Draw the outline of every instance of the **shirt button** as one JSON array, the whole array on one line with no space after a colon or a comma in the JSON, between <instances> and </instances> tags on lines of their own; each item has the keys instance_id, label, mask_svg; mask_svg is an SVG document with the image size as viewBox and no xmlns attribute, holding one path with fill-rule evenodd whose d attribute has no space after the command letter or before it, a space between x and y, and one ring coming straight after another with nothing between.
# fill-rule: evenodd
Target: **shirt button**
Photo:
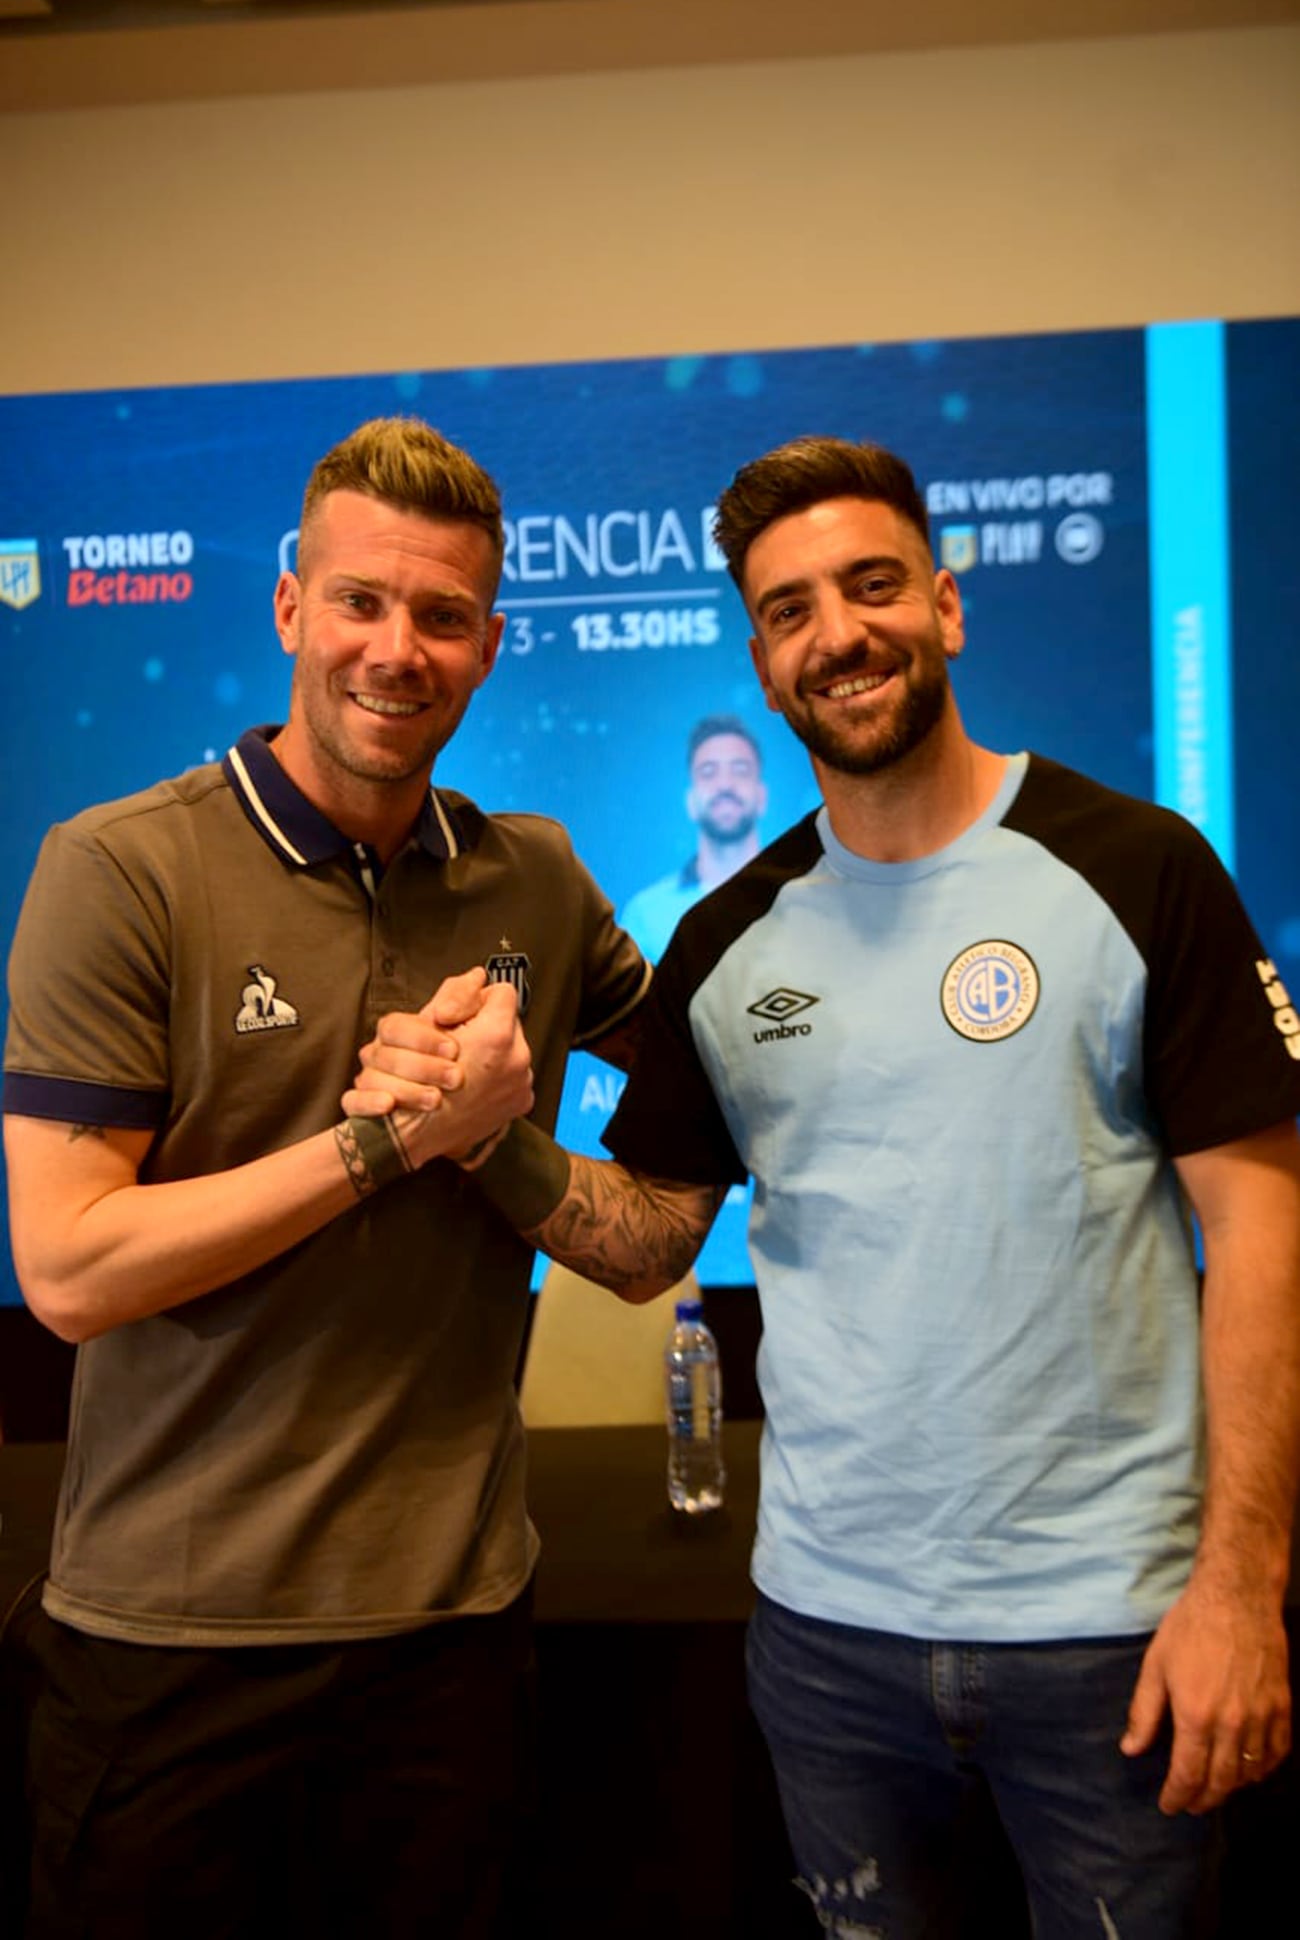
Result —
<instances>
[{"instance_id":1,"label":"shirt button","mask_svg":"<svg viewBox=\"0 0 1300 1940\"><path fill-rule=\"evenodd\" d=\"M391 977L395 969L395 959L391 956L385 956L381 961L381 972L387 977Z\"/></svg>"}]
</instances>

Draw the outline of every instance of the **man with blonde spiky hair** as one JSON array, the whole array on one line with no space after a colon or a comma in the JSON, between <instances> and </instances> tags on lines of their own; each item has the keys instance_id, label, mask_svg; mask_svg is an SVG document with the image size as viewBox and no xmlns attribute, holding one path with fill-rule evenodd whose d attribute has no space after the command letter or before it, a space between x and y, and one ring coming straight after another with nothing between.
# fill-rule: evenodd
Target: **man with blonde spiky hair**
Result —
<instances>
[{"instance_id":1,"label":"man with blonde spiky hair","mask_svg":"<svg viewBox=\"0 0 1300 1940\"><path fill-rule=\"evenodd\" d=\"M488 540L488 555L499 578L504 549L500 496L494 481L470 455L419 418L370 419L317 462L306 485L300 519L297 564L300 575L308 558L318 515L329 496L337 492L355 492L381 500L398 510L429 518L460 522L477 527Z\"/></svg>"},{"instance_id":2,"label":"man with blonde spiky hair","mask_svg":"<svg viewBox=\"0 0 1300 1940\"><path fill-rule=\"evenodd\" d=\"M494 482L468 455L415 419L364 424L317 465L305 493L298 563L275 587L275 627L294 668L287 725L245 734L222 761L78 816L46 837L13 944L4 1106L14 1253L23 1293L37 1318L79 1347L68 1456L48 1581L22 1628L36 1688L27 1759L33 1822L30 1940L215 1940L278 1931L474 1940L493 1932L528 1758L529 1588L538 1542L524 1511L522 1431L512 1383L527 1310L531 1254L452 1165L519 1112L552 1126L571 1044L623 1061L618 1035L646 989L647 967L557 825L530 815L491 816L429 778L500 648L501 507ZM430 1012L437 1108L376 1122L339 1109L359 1048L387 1012L416 1013L451 971L467 1020L452 1030Z\"/></svg>"}]
</instances>

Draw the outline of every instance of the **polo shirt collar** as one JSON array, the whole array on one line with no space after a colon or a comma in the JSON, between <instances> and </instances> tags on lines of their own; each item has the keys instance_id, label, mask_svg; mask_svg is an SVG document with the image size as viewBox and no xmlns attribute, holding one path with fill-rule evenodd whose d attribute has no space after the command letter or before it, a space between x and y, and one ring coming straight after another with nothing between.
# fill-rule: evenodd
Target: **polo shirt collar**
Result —
<instances>
[{"instance_id":1,"label":"polo shirt collar","mask_svg":"<svg viewBox=\"0 0 1300 1940\"><path fill-rule=\"evenodd\" d=\"M273 725L248 729L222 759L222 770L246 816L273 852L295 867L307 867L355 850L355 845L296 787L272 752L269 743L281 729ZM435 859L446 860L459 854L464 844L448 805L430 786L412 837Z\"/></svg>"}]
</instances>

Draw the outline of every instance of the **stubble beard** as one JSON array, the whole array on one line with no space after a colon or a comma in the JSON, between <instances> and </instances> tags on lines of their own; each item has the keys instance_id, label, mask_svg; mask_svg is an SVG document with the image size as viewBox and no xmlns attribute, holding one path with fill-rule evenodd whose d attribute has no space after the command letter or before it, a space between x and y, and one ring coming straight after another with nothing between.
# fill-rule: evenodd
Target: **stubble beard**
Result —
<instances>
[{"instance_id":1,"label":"stubble beard","mask_svg":"<svg viewBox=\"0 0 1300 1940\"><path fill-rule=\"evenodd\" d=\"M869 733L861 727L845 729L835 722L815 714L810 708L796 715L783 709L789 725L814 758L833 772L856 776L874 775L895 766L922 745L938 727L947 706L949 686L945 667L921 666L885 722Z\"/></svg>"},{"instance_id":2,"label":"stubble beard","mask_svg":"<svg viewBox=\"0 0 1300 1940\"><path fill-rule=\"evenodd\" d=\"M404 784L417 775L430 773L436 755L445 741L445 736L432 736L406 755L395 749L390 752L363 751L331 721L309 720L311 737L324 759L333 767L353 779L375 784Z\"/></svg>"},{"instance_id":3,"label":"stubble beard","mask_svg":"<svg viewBox=\"0 0 1300 1940\"><path fill-rule=\"evenodd\" d=\"M408 751L365 748L348 730L346 712L355 705L345 691L336 703L332 690L302 695L304 726L323 763L354 780L370 784L400 786L419 776L428 777L437 756L459 724L459 718L449 722L443 713L433 713L419 740ZM396 690L391 698L403 698Z\"/></svg>"},{"instance_id":4,"label":"stubble beard","mask_svg":"<svg viewBox=\"0 0 1300 1940\"><path fill-rule=\"evenodd\" d=\"M748 839L756 827L758 818L756 812L744 812L734 823L718 825L707 812L699 817L698 824L701 834L714 844L723 847L741 843Z\"/></svg>"}]
</instances>

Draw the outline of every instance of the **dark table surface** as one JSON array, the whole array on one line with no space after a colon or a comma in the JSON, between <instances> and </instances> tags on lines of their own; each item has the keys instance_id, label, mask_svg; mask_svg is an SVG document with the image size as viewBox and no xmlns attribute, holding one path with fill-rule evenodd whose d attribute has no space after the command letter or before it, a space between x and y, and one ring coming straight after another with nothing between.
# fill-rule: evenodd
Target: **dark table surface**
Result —
<instances>
[{"instance_id":1,"label":"dark table surface","mask_svg":"<svg viewBox=\"0 0 1300 1940\"><path fill-rule=\"evenodd\" d=\"M729 1422L724 1426L725 1504L720 1510L693 1517L670 1508L666 1491L666 1435L661 1427L541 1429L529 1434L529 1507L543 1544L537 1576L537 1613L542 1622L744 1622L754 1602L748 1567L757 1511L759 1422Z\"/></svg>"},{"instance_id":2,"label":"dark table surface","mask_svg":"<svg viewBox=\"0 0 1300 1940\"><path fill-rule=\"evenodd\" d=\"M543 1542L536 1587L536 1612L541 1623L662 1623L744 1622L753 1601L747 1566L756 1518L759 1422L729 1422L725 1426L726 1503L719 1511L692 1518L669 1508L666 1493L666 1438L661 1426L536 1429L528 1434L529 1505ZM0 1444L0 1613L46 1567L64 1450L62 1443Z\"/></svg>"},{"instance_id":3,"label":"dark table surface","mask_svg":"<svg viewBox=\"0 0 1300 1940\"><path fill-rule=\"evenodd\" d=\"M666 1436L659 1426L533 1429L528 1436L528 1504L543 1543L537 1582L537 1614L542 1622L655 1623L744 1622L754 1601L747 1568L757 1514L759 1421L729 1421L725 1425L726 1504L720 1511L693 1518L672 1510L666 1500ZM64 1452L62 1443L0 1443L0 1614L31 1578L45 1568ZM1300 1605L1300 1518L1288 1605Z\"/></svg>"},{"instance_id":4,"label":"dark table surface","mask_svg":"<svg viewBox=\"0 0 1300 1940\"><path fill-rule=\"evenodd\" d=\"M570 1940L658 1940L671 1931L677 1940L815 1940L816 1924L796 1890L766 1753L744 1698L743 1625L754 1599L747 1567L756 1514L759 1423L730 1422L725 1425L726 1505L706 1516L686 1517L667 1506L665 1433L662 1426L533 1430L529 1436L529 1504L543 1543L536 1584L539 1711L539 1794L530 1890L541 1931L564 1931ZM46 1566L64 1450L60 1443L0 1444L0 1613ZM676 1855L688 1845L693 1853L691 1890L685 1903ZM574 1895L574 1828L580 1828L583 1893ZM696 1850L701 1810L708 1827L707 1853ZM0 1852L0 1901L6 1864Z\"/></svg>"},{"instance_id":5,"label":"dark table surface","mask_svg":"<svg viewBox=\"0 0 1300 1940\"><path fill-rule=\"evenodd\" d=\"M745 1704L742 1626L754 1600L747 1567L756 1514L760 1423L732 1421L725 1427L726 1506L707 1516L689 1519L666 1504L666 1438L660 1426L533 1430L529 1437L529 1502L542 1539L536 1598L541 1684L542 1775L537 1905L563 1915L568 1940L607 1940L609 1908L617 1906L623 1940L717 1940L814 1940L816 1924L790 1882L790 1863L764 1748ZM1294 1758L1275 1777L1229 1802L1224 1918L1215 1940L1292 1930L1298 1916L1288 1860L1300 1814L1300 1771ZM0 1444L0 1613L45 1569L63 1456L62 1443ZM996 1929L1002 1940L1026 1940L1028 1930L1013 1864L994 1820L978 1827L979 1912L966 1940ZM699 1800L707 1801L708 1857L684 1912L673 1857L680 1839L695 1837ZM571 1851L574 1823L585 1826L582 1867L592 1891L574 1902ZM1293 1614L1293 1650L1300 1663L1300 1633ZM995 1927L983 1923L990 1906L998 1909Z\"/></svg>"}]
</instances>

